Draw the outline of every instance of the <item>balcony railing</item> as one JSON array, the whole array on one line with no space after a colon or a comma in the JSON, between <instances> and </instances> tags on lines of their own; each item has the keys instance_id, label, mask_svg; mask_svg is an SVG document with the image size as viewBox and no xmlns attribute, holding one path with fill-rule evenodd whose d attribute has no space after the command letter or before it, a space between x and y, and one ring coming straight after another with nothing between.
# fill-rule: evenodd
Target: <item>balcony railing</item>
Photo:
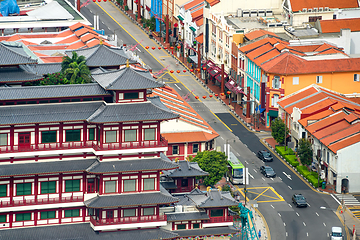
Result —
<instances>
[{"instance_id":1,"label":"balcony railing","mask_svg":"<svg viewBox=\"0 0 360 240\"><path fill-rule=\"evenodd\" d=\"M53 198L49 198L33 199L29 200L23 199L25 200L4 201L0 202L0 207L7 207L24 206L29 205L48 204L61 203L76 202L80 202L84 201L84 196L71 196L69 197Z\"/></svg>"},{"instance_id":2,"label":"balcony railing","mask_svg":"<svg viewBox=\"0 0 360 240\"><path fill-rule=\"evenodd\" d=\"M204 223L213 223L228 222L233 222L233 216L224 216L220 217L210 217L210 219L209 220L205 220Z\"/></svg>"},{"instance_id":3,"label":"balcony railing","mask_svg":"<svg viewBox=\"0 0 360 240\"><path fill-rule=\"evenodd\" d=\"M151 141L134 142L112 143L104 143L102 144L95 141L79 142L50 143L45 143L33 144L25 146L0 146L0 154L3 153L26 152L35 151L62 150L88 148L92 148L96 150L110 150L133 149L141 148L160 147L165 147L168 145L168 141L162 137L158 142L157 140Z\"/></svg>"},{"instance_id":4,"label":"balcony railing","mask_svg":"<svg viewBox=\"0 0 360 240\"><path fill-rule=\"evenodd\" d=\"M90 217L90 222L95 226L107 225L122 224L138 223L147 222L165 221L167 220L166 215L155 215L151 216L146 216L130 217L126 217L110 219L104 219L96 220L92 217Z\"/></svg>"}]
</instances>

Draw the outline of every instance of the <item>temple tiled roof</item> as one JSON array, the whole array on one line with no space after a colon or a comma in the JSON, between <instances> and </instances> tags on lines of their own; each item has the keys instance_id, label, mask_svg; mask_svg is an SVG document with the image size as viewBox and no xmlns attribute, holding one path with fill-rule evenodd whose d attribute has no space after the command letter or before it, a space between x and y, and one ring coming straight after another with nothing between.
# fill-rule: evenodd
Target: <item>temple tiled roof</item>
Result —
<instances>
[{"instance_id":1,"label":"temple tiled roof","mask_svg":"<svg viewBox=\"0 0 360 240\"><path fill-rule=\"evenodd\" d=\"M74 97L89 96L111 96L111 94L106 91L96 83L92 83L90 84L80 84L58 85L37 86L25 87L18 87L0 88L0 101L7 100L35 99L52 98Z\"/></svg>"},{"instance_id":2,"label":"temple tiled roof","mask_svg":"<svg viewBox=\"0 0 360 240\"><path fill-rule=\"evenodd\" d=\"M167 213L167 221L169 222L182 221L201 220L205 220L210 219L206 212L182 212L180 213Z\"/></svg>"},{"instance_id":3,"label":"temple tiled roof","mask_svg":"<svg viewBox=\"0 0 360 240\"><path fill-rule=\"evenodd\" d=\"M83 172L90 166L98 160L94 159L87 159L85 160L80 160L62 161L42 162L42 161L30 163L22 164L12 164L0 165L0 177L17 176L31 175L36 174L55 173L78 172Z\"/></svg>"},{"instance_id":4,"label":"temple tiled roof","mask_svg":"<svg viewBox=\"0 0 360 240\"><path fill-rule=\"evenodd\" d=\"M238 204L230 194L229 192L222 192L217 189L212 189L207 192L202 194L198 194L198 193L194 194L190 193L191 194L187 194L187 197L195 203L197 207L203 208L216 207L237 206Z\"/></svg>"},{"instance_id":5,"label":"temple tiled roof","mask_svg":"<svg viewBox=\"0 0 360 240\"><path fill-rule=\"evenodd\" d=\"M179 164L179 168L177 168L177 169L164 172L164 174L170 177L189 177L202 176L206 176L210 174L206 172L201 169L198 165L198 163L194 162L183 161L179 161L178 164Z\"/></svg>"},{"instance_id":6,"label":"temple tiled roof","mask_svg":"<svg viewBox=\"0 0 360 240\"><path fill-rule=\"evenodd\" d=\"M85 56L86 60L86 65L89 67L97 67L101 66L105 67L114 66L118 66L126 64L127 59L129 58L122 47L120 48L110 47L103 44L100 44L89 48L69 51L64 52L71 58L72 57L72 53L73 51L77 52L78 56L82 56L81 55ZM135 63L132 61L130 61L130 63Z\"/></svg>"},{"instance_id":7,"label":"temple tiled roof","mask_svg":"<svg viewBox=\"0 0 360 240\"><path fill-rule=\"evenodd\" d=\"M38 75L30 72L27 72L24 68L20 66L20 68L14 67L0 68L0 83L11 83L29 81L35 81L40 80L44 77L42 75Z\"/></svg>"},{"instance_id":8,"label":"temple tiled roof","mask_svg":"<svg viewBox=\"0 0 360 240\"><path fill-rule=\"evenodd\" d=\"M234 234L239 231L232 227L209 227L211 228L196 229L186 230L182 230L172 231L179 235L179 238L183 238L201 236L199 237L207 236L218 235L222 235L226 236L230 234Z\"/></svg>"},{"instance_id":9,"label":"temple tiled roof","mask_svg":"<svg viewBox=\"0 0 360 240\"><path fill-rule=\"evenodd\" d=\"M123 194L112 195L98 196L93 198L85 201L85 205L89 208L105 208L128 207L137 206L141 205L144 206L148 205L165 204L176 203L180 199L170 196L172 195L165 194L161 192L152 192L150 193L145 193Z\"/></svg>"},{"instance_id":10,"label":"temple tiled roof","mask_svg":"<svg viewBox=\"0 0 360 240\"><path fill-rule=\"evenodd\" d=\"M142 70L131 68L133 67L125 67L116 71L110 71L102 73L93 73L92 75L93 79L101 85L104 89L109 90L125 90L144 89L155 88L164 86L164 84L155 81L150 72Z\"/></svg>"},{"instance_id":11,"label":"temple tiled roof","mask_svg":"<svg viewBox=\"0 0 360 240\"><path fill-rule=\"evenodd\" d=\"M133 239L140 240L167 239L174 239L179 234L161 229L148 229L140 230L103 232L96 232L90 227L89 223L80 223L78 224L71 224L53 225L38 227L16 228L12 229L2 230L0 235L2 240L24 239L29 240L61 240L100 240L107 239L105 240Z\"/></svg>"},{"instance_id":12,"label":"temple tiled roof","mask_svg":"<svg viewBox=\"0 0 360 240\"><path fill-rule=\"evenodd\" d=\"M98 174L98 173L121 172L145 171L150 170L156 170L173 169L179 166L172 162L163 154L161 154L160 158L149 158L134 160L125 160L106 162L99 162L87 170L90 173Z\"/></svg>"},{"instance_id":13,"label":"temple tiled roof","mask_svg":"<svg viewBox=\"0 0 360 240\"><path fill-rule=\"evenodd\" d=\"M26 69L30 72L40 75L52 74L61 71L61 63L57 63L57 62L55 63L47 63L37 64L25 65Z\"/></svg>"},{"instance_id":14,"label":"temple tiled roof","mask_svg":"<svg viewBox=\"0 0 360 240\"><path fill-rule=\"evenodd\" d=\"M35 64L38 62L37 61L26 55L21 46L12 46L0 42L0 66L18 65L25 64Z\"/></svg>"}]
</instances>

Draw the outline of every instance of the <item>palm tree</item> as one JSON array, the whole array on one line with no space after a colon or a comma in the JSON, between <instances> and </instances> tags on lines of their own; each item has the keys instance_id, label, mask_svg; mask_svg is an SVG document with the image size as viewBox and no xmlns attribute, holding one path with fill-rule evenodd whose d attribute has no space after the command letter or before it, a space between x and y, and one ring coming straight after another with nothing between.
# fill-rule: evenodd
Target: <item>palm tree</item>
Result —
<instances>
[{"instance_id":1,"label":"palm tree","mask_svg":"<svg viewBox=\"0 0 360 240\"><path fill-rule=\"evenodd\" d=\"M85 61L83 61L79 63L75 62L70 63L68 67L65 71L66 78L69 80L70 84L75 84L90 83L91 81L90 75L90 71L88 67L86 66Z\"/></svg>"},{"instance_id":2,"label":"palm tree","mask_svg":"<svg viewBox=\"0 0 360 240\"><path fill-rule=\"evenodd\" d=\"M61 66L62 67L61 72L65 72L68 67L69 69L70 64L74 62L77 62L75 63L79 64L84 61L86 61L85 57L83 56L78 56L76 52L74 50L72 53L72 57L64 56L63 59Z\"/></svg>"}]
</instances>

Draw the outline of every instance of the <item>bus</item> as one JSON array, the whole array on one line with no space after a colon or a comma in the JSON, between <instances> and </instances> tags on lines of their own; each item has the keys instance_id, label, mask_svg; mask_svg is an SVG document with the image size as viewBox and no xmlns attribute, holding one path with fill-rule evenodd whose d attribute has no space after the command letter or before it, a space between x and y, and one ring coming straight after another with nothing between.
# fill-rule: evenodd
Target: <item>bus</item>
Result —
<instances>
[{"instance_id":1,"label":"bus","mask_svg":"<svg viewBox=\"0 0 360 240\"><path fill-rule=\"evenodd\" d=\"M244 166L236 156L230 151L229 150L228 157L228 169L227 176L232 183L235 184L245 184L244 180L245 178L246 183L248 183L248 177L244 178L244 173L246 173L247 172L245 167Z\"/></svg>"}]
</instances>

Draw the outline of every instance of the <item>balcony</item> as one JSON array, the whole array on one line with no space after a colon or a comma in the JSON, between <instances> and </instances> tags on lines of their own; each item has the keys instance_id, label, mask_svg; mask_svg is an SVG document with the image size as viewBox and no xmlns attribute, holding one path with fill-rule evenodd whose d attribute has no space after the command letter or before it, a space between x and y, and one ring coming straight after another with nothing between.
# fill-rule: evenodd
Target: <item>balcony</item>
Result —
<instances>
[{"instance_id":1,"label":"balcony","mask_svg":"<svg viewBox=\"0 0 360 240\"><path fill-rule=\"evenodd\" d=\"M45 198L37 199L25 200L27 199L22 200L8 201L4 201L0 202L0 208L10 207L23 206L32 205L51 204L60 203L79 202L83 202L84 200L84 196L69 196L71 197L51 198Z\"/></svg>"},{"instance_id":2,"label":"balcony","mask_svg":"<svg viewBox=\"0 0 360 240\"><path fill-rule=\"evenodd\" d=\"M168 143L168 142L165 138L161 137L160 141L151 141L133 142L113 143L105 143L101 144L93 143L92 147L96 150L98 151L111 150L130 149L148 148L157 147L167 147Z\"/></svg>"},{"instance_id":3,"label":"balcony","mask_svg":"<svg viewBox=\"0 0 360 240\"><path fill-rule=\"evenodd\" d=\"M90 217L90 222L95 226L113 225L120 224L133 224L137 223L154 222L165 221L167 220L166 215L154 215L152 216L145 216L131 217L127 217L110 219L106 219L96 220L92 217Z\"/></svg>"},{"instance_id":4,"label":"balcony","mask_svg":"<svg viewBox=\"0 0 360 240\"><path fill-rule=\"evenodd\" d=\"M46 143L32 144L25 146L1 146L0 149L0 153L9 153L20 152L41 151L58 150L75 149L88 148L92 148L93 142L94 141L90 141L86 142L74 142L54 143Z\"/></svg>"},{"instance_id":5,"label":"balcony","mask_svg":"<svg viewBox=\"0 0 360 240\"><path fill-rule=\"evenodd\" d=\"M204 223L216 223L229 222L233 222L233 216L224 216L220 217L210 217L210 219L208 220L204 220Z\"/></svg>"}]
</instances>

